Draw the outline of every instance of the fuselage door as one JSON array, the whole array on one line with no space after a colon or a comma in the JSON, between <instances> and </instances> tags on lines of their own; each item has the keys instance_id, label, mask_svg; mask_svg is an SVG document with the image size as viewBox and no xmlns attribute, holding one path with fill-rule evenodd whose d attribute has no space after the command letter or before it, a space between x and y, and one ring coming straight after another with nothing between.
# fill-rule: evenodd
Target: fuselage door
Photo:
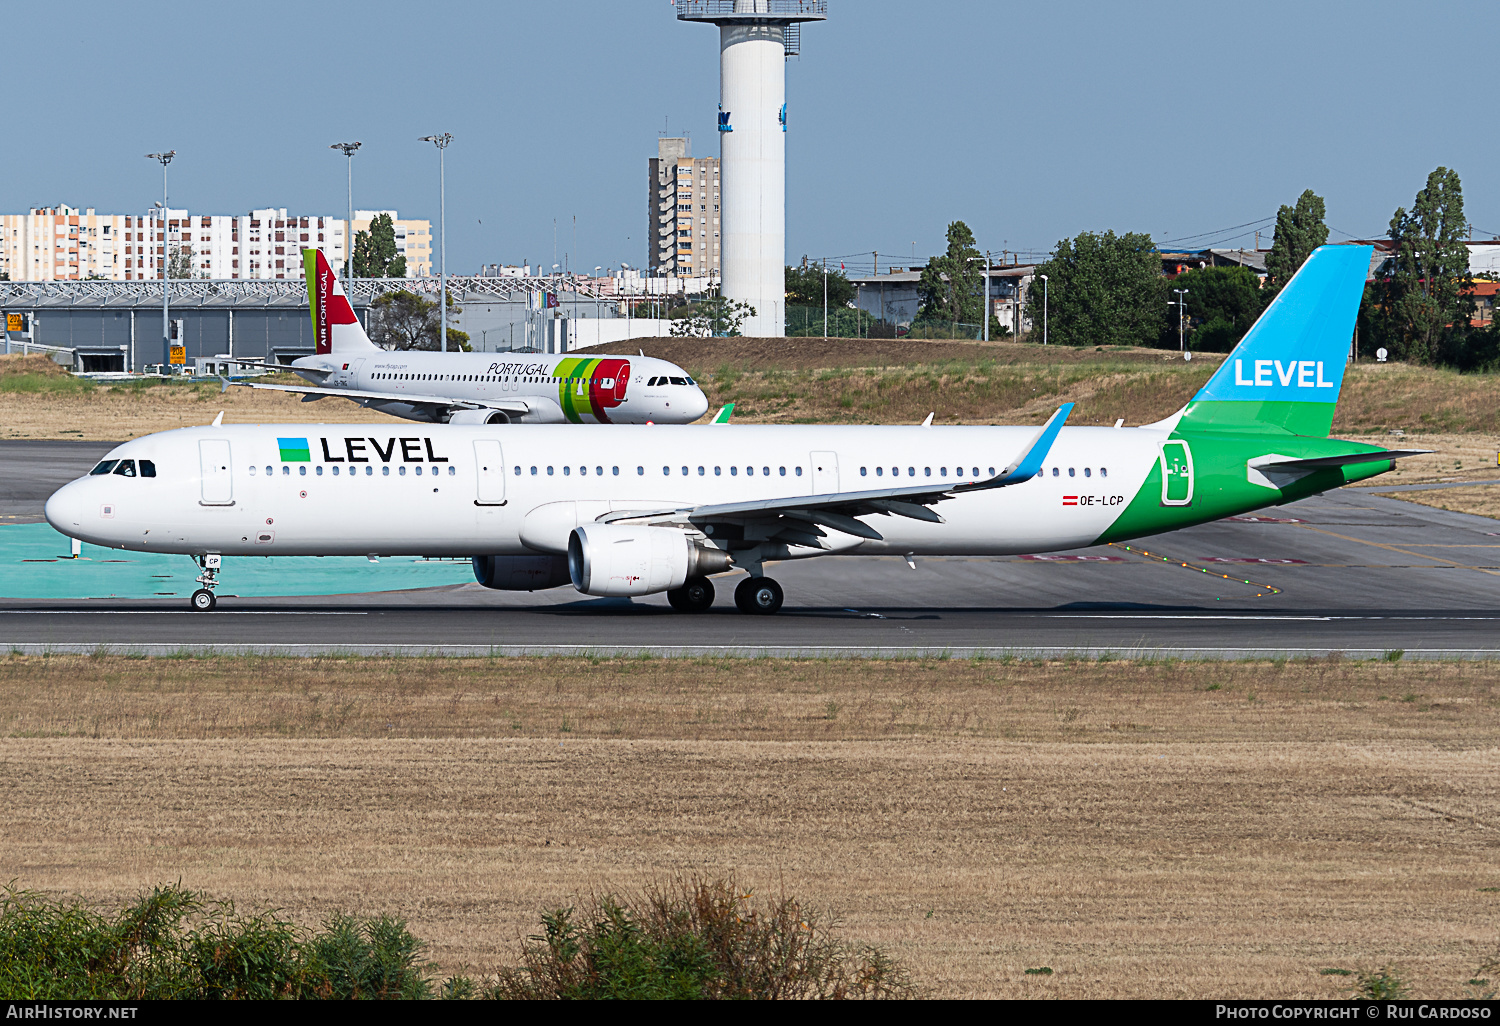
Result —
<instances>
[{"instance_id":1,"label":"fuselage door","mask_svg":"<svg viewBox=\"0 0 1500 1026\"><path fill-rule=\"evenodd\" d=\"M505 480L503 454L501 444L498 440L488 439L480 439L473 442L476 459L477 477L477 486L476 505L485 506L497 506L505 504Z\"/></svg>"},{"instance_id":2,"label":"fuselage door","mask_svg":"<svg viewBox=\"0 0 1500 1026\"><path fill-rule=\"evenodd\" d=\"M205 505L233 505L231 466L231 447L228 439L203 439L199 441L201 480L201 503Z\"/></svg>"},{"instance_id":3,"label":"fuselage door","mask_svg":"<svg viewBox=\"0 0 1500 1026\"><path fill-rule=\"evenodd\" d=\"M836 453L826 451L816 452L810 454L812 466L812 494L819 495L837 493L840 489L838 463Z\"/></svg>"},{"instance_id":4,"label":"fuselage door","mask_svg":"<svg viewBox=\"0 0 1500 1026\"><path fill-rule=\"evenodd\" d=\"M1166 506L1186 506L1191 504L1194 490L1192 457L1188 443L1179 439L1162 443L1160 460L1162 473L1162 504Z\"/></svg>"}]
</instances>

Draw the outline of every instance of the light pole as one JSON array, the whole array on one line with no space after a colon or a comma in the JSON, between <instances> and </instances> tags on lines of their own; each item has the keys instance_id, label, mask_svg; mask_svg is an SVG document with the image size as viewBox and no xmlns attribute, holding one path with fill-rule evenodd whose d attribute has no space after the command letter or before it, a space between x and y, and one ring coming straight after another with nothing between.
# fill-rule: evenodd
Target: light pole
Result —
<instances>
[{"instance_id":1,"label":"light pole","mask_svg":"<svg viewBox=\"0 0 1500 1026\"><path fill-rule=\"evenodd\" d=\"M827 258L825 257L823 263L823 316L824 338L828 338L828 291L827 268Z\"/></svg>"},{"instance_id":2,"label":"light pole","mask_svg":"<svg viewBox=\"0 0 1500 1026\"><path fill-rule=\"evenodd\" d=\"M159 161L163 168L163 192L162 211L158 232L162 255L163 309L163 363L170 365L170 341L168 263L168 250L166 236L167 214L167 166L175 156L175 150L146 154L147 158Z\"/></svg>"},{"instance_id":3,"label":"light pole","mask_svg":"<svg viewBox=\"0 0 1500 1026\"><path fill-rule=\"evenodd\" d=\"M1044 285L1044 347L1048 344L1048 275L1040 275Z\"/></svg>"},{"instance_id":4,"label":"light pole","mask_svg":"<svg viewBox=\"0 0 1500 1026\"><path fill-rule=\"evenodd\" d=\"M438 149L440 156L440 302L441 322L440 351L447 352L447 307L445 244L445 151L452 138L451 132L421 137L419 141L432 142Z\"/></svg>"},{"instance_id":5,"label":"light pole","mask_svg":"<svg viewBox=\"0 0 1500 1026\"><path fill-rule=\"evenodd\" d=\"M1185 296L1190 291L1186 289L1174 289L1170 290L1178 296L1177 300L1173 301L1169 301L1169 305L1177 304L1179 315L1179 347L1180 351L1185 352L1183 310L1185 303Z\"/></svg>"},{"instance_id":6,"label":"light pole","mask_svg":"<svg viewBox=\"0 0 1500 1026\"><path fill-rule=\"evenodd\" d=\"M360 141L330 144L330 148L342 151L348 160L348 217L345 228L345 257L344 266L346 282L346 293L352 304L353 299L352 282L352 271L354 252L352 190L352 156L362 145Z\"/></svg>"}]
</instances>

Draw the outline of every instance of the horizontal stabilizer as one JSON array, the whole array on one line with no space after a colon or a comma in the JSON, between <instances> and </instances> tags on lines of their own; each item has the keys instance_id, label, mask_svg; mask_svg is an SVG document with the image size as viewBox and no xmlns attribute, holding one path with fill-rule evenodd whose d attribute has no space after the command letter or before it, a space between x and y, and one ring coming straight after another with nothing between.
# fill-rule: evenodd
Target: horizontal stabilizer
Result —
<instances>
[{"instance_id":1,"label":"horizontal stabilizer","mask_svg":"<svg viewBox=\"0 0 1500 1026\"><path fill-rule=\"evenodd\" d=\"M1293 470L1312 470L1338 467L1363 463L1387 461L1418 455L1428 454L1433 450L1381 450L1379 451L1300 459L1291 459L1265 463L1256 462L1257 469L1282 471Z\"/></svg>"}]
</instances>

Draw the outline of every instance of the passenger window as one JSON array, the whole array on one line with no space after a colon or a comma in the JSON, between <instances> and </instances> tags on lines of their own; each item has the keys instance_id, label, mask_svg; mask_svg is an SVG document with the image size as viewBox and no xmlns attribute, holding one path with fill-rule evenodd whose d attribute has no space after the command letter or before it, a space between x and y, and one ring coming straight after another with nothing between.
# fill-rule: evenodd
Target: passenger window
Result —
<instances>
[{"instance_id":1,"label":"passenger window","mask_svg":"<svg viewBox=\"0 0 1500 1026\"><path fill-rule=\"evenodd\" d=\"M780 476L786 476L786 468L783 466L779 468Z\"/></svg>"},{"instance_id":2,"label":"passenger window","mask_svg":"<svg viewBox=\"0 0 1500 1026\"><path fill-rule=\"evenodd\" d=\"M564 465L563 472L564 476L570 476L571 467ZM550 473L550 467L549 470Z\"/></svg>"},{"instance_id":3,"label":"passenger window","mask_svg":"<svg viewBox=\"0 0 1500 1026\"><path fill-rule=\"evenodd\" d=\"M414 468L415 476L423 476L423 468L420 464Z\"/></svg>"},{"instance_id":4,"label":"passenger window","mask_svg":"<svg viewBox=\"0 0 1500 1026\"><path fill-rule=\"evenodd\" d=\"M644 476L644 466L638 466L637 471L639 476Z\"/></svg>"},{"instance_id":5,"label":"passenger window","mask_svg":"<svg viewBox=\"0 0 1500 1026\"><path fill-rule=\"evenodd\" d=\"M800 465L795 468L795 472L796 476L802 476L803 469Z\"/></svg>"},{"instance_id":6,"label":"passenger window","mask_svg":"<svg viewBox=\"0 0 1500 1026\"><path fill-rule=\"evenodd\" d=\"M1100 472L1102 478L1107 478L1107 468L1101 467Z\"/></svg>"},{"instance_id":7,"label":"passenger window","mask_svg":"<svg viewBox=\"0 0 1500 1026\"><path fill-rule=\"evenodd\" d=\"M932 471L930 467L924 467L924 475L928 477L932 477Z\"/></svg>"},{"instance_id":8,"label":"passenger window","mask_svg":"<svg viewBox=\"0 0 1500 1026\"><path fill-rule=\"evenodd\" d=\"M730 471L731 476L737 476L738 472L736 466L731 466Z\"/></svg>"},{"instance_id":9,"label":"passenger window","mask_svg":"<svg viewBox=\"0 0 1500 1026\"><path fill-rule=\"evenodd\" d=\"M331 468L333 476L339 476L340 472L340 468L336 465Z\"/></svg>"},{"instance_id":10,"label":"passenger window","mask_svg":"<svg viewBox=\"0 0 1500 1026\"><path fill-rule=\"evenodd\" d=\"M307 476L307 467L305 464L299 466L298 471L300 476Z\"/></svg>"},{"instance_id":11,"label":"passenger window","mask_svg":"<svg viewBox=\"0 0 1500 1026\"><path fill-rule=\"evenodd\" d=\"M914 478L915 474L915 467L908 467L908 475Z\"/></svg>"},{"instance_id":12,"label":"passenger window","mask_svg":"<svg viewBox=\"0 0 1500 1026\"><path fill-rule=\"evenodd\" d=\"M519 464L514 467L514 476L522 476L522 468ZM450 467L450 470L454 469Z\"/></svg>"},{"instance_id":13,"label":"passenger window","mask_svg":"<svg viewBox=\"0 0 1500 1026\"><path fill-rule=\"evenodd\" d=\"M603 468L599 466L596 466L596 476L603 476ZM618 474L618 467L614 468L616 476Z\"/></svg>"},{"instance_id":14,"label":"passenger window","mask_svg":"<svg viewBox=\"0 0 1500 1026\"><path fill-rule=\"evenodd\" d=\"M1076 476L1075 468L1070 467L1068 470L1068 475L1070 478Z\"/></svg>"},{"instance_id":15,"label":"passenger window","mask_svg":"<svg viewBox=\"0 0 1500 1026\"><path fill-rule=\"evenodd\" d=\"M620 476L620 468L617 466L612 466L612 476Z\"/></svg>"},{"instance_id":16,"label":"passenger window","mask_svg":"<svg viewBox=\"0 0 1500 1026\"><path fill-rule=\"evenodd\" d=\"M283 464L282 469L283 476L290 476L290 467Z\"/></svg>"},{"instance_id":17,"label":"passenger window","mask_svg":"<svg viewBox=\"0 0 1500 1026\"><path fill-rule=\"evenodd\" d=\"M265 468L265 472L267 476L271 476L273 473L273 467L268 464Z\"/></svg>"},{"instance_id":18,"label":"passenger window","mask_svg":"<svg viewBox=\"0 0 1500 1026\"><path fill-rule=\"evenodd\" d=\"M538 472L538 468L536 466L532 466L530 470L531 476L537 476Z\"/></svg>"},{"instance_id":19,"label":"passenger window","mask_svg":"<svg viewBox=\"0 0 1500 1026\"><path fill-rule=\"evenodd\" d=\"M883 476L883 467L876 467L875 472L877 477Z\"/></svg>"},{"instance_id":20,"label":"passenger window","mask_svg":"<svg viewBox=\"0 0 1500 1026\"><path fill-rule=\"evenodd\" d=\"M1086 478L1091 477L1091 468L1086 467L1084 470L1084 475Z\"/></svg>"},{"instance_id":21,"label":"passenger window","mask_svg":"<svg viewBox=\"0 0 1500 1026\"><path fill-rule=\"evenodd\" d=\"M770 467L763 467L762 472L763 476L770 476Z\"/></svg>"},{"instance_id":22,"label":"passenger window","mask_svg":"<svg viewBox=\"0 0 1500 1026\"><path fill-rule=\"evenodd\" d=\"M114 472L116 476L135 477L136 475L135 460L120 460Z\"/></svg>"},{"instance_id":23,"label":"passenger window","mask_svg":"<svg viewBox=\"0 0 1500 1026\"><path fill-rule=\"evenodd\" d=\"M670 476L670 468L664 465L663 470L664 476Z\"/></svg>"},{"instance_id":24,"label":"passenger window","mask_svg":"<svg viewBox=\"0 0 1500 1026\"><path fill-rule=\"evenodd\" d=\"M448 476L456 476L456 467L451 464L448 468Z\"/></svg>"},{"instance_id":25,"label":"passenger window","mask_svg":"<svg viewBox=\"0 0 1500 1026\"><path fill-rule=\"evenodd\" d=\"M257 472L257 468L253 465L248 468L250 476L255 476Z\"/></svg>"},{"instance_id":26,"label":"passenger window","mask_svg":"<svg viewBox=\"0 0 1500 1026\"><path fill-rule=\"evenodd\" d=\"M1060 470L1057 466L1052 469L1052 477L1058 477L1060 473Z\"/></svg>"},{"instance_id":27,"label":"passenger window","mask_svg":"<svg viewBox=\"0 0 1500 1026\"><path fill-rule=\"evenodd\" d=\"M548 476L554 476L554 469L551 465L546 468L546 472Z\"/></svg>"},{"instance_id":28,"label":"passenger window","mask_svg":"<svg viewBox=\"0 0 1500 1026\"><path fill-rule=\"evenodd\" d=\"M862 477L867 476L867 467L860 467L860 474Z\"/></svg>"},{"instance_id":29,"label":"passenger window","mask_svg":"<svg viewBox=\"0 0 1500 1026\"><path fill-rule=\"evenodd\" d=\"M686 466L682 466L681 471L683 476L689 476L689 468Z\"/></svg>"},{"instance_id":30,"label":"passenger window","mask_svg":"<svg viewBox=\"0 0 1500 1026\"><path fill-rule=\"evenodd\" d=\"M382 476L390 476L390 468L387 464L381 467L382 472Z\"/></svg>"},{"instance_id":31,"label":"passenger window","mask_svg":"<svg viewBox=\"0 0 1500 1026\"><path fill-rule=\"evenodd\" d=\"M403 465L398 468L398 476L405 476L407 471L407 467Z\"/></svg>"},{"instance_id":32,"label":"passenger window","mask_svg":"<svg viewBox=\"0 0 1500 1026\"><path fill-rule=\"evenodd\" d=\"M721 476L721 469L719 466L715 466L714 470L715 476Z\"/></svg>"},{"instance_id":33,"label":"passenger window","mask_svg":"<svg viewBox=\"0 0 1500 1026\"><path fill-rule=\"evenodd\" d=\"M698 474L701 478L701 476L705 476L705 467L700 465L698 468Z\"/></svg>"},{"instance_id":34,"label":"passenger window","mask_svg":"<svg viewBox=\"0 0 1500 1026\"><path fill-rule=\"evenodd\" d=\"M115 467L119 461L113 460L108 460L100 463L90 472L90 476L105 475L110 473Z\"/></svg>"},{"instance_id":35,"label":"passenger window","mask_svg":"<svg viewBox=\"0 0 1500 1026\"><path fill-rule=\"evenodd\" d=\"M373 466L365 466L365 472L366 476L373 476Z\"/></svg>"},{"instance_id":36,"label":"passenger window","mask_svg":"<svg viewBox=\"0 0 1500 1026\"><path fill-rule=\"evenodd\" d=\"M979 476L979 468L973 468L973 472L972 476L977 479Z\"/></svg>"},{"instance_id":37,"label":"passenger window","mask_svg":"<svg viewBox=\"0 0 1500 1026\"><path fill-rule=\"evenodd\" d=\"M940 467L939 472L941 477L947 477L947 467Z\"/></svg>"},{"instance_id":38,"label":"passenger window","mask_svg":"<svg viewBox=\"0 0 1500 1026\"><path fill-rule=\"evenodd\" d=\"M322 465L318 465L315 472L317 476L322 476L324 471L324 470Z\"/></svg>"},{"instance_id":39,"label":"passenger window","mask_svg":"<svg viewBox=\"0 0 1500 1026\"><path fill-rule=\"evenodd\" d=\"M580 476L587 476L587 466L580 466ZM565 475L568 471L568 468L565 468Z\"/></svg>"}]
</instances>

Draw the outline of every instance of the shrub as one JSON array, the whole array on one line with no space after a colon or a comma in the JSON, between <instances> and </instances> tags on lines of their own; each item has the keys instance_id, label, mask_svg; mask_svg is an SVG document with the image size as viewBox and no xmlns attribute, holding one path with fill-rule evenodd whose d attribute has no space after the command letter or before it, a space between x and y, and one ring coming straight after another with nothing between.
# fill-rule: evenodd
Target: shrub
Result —
<instances>
[{"instance_id":1,"label":"shrub","mask_svg":"<svg viewBox=\"0 0 1500 1026\"><path fill-rule=\"evenodd\" d=\"M896 998L913 996L908 972L878 948L857 948L833 937L838 920L821 918L790 897L760 900L740 888L732 877L709 881L697 878L649 886L628 902L611 895L596 896L582 906L557 909L541 916L543 931L523 944L521 965L502 969L490 993L507 999L682 998L711 999Z\"/></svg>"}]
</instances>

